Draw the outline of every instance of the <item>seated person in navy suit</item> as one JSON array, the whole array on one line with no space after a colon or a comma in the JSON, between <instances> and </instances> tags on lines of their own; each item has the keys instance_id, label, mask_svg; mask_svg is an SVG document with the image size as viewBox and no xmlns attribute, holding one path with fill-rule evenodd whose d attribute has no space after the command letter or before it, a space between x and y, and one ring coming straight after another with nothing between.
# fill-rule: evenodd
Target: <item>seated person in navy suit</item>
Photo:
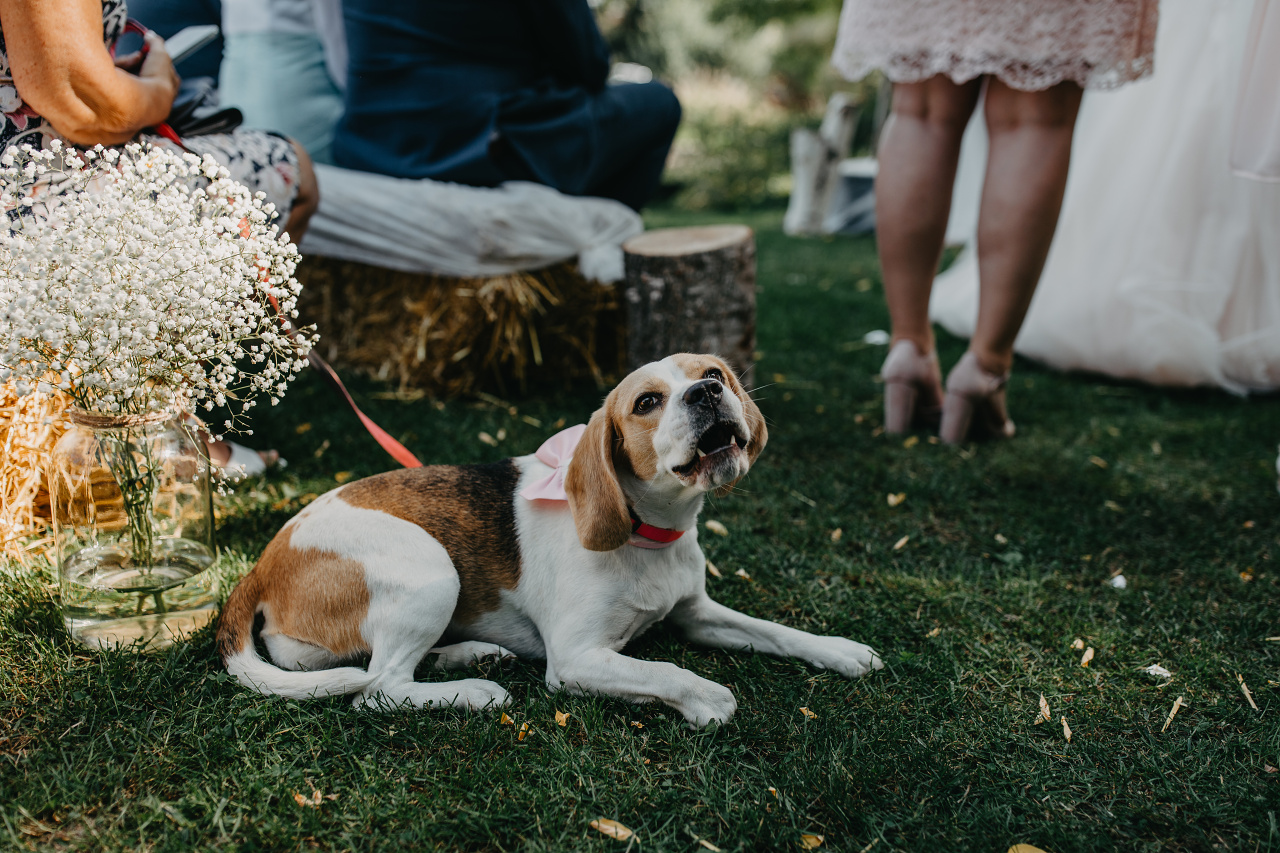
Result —
<instances>
[{"instance_id":1,"label":"seated person in navy suit","mask_svg":"<svg viewBox=\"0 0 1280 853\"><path fill-rule=\"evenodd\" d=\"M343 0L350 63L344 113L334 141L334 159L338 166L396 176L492 187L510 179L538 182L567 194L609 197L638 210L656 190L680 116L680 105L671 90L658 82L608 85L609 53L586 0Z\"/></svg>"}]
</instances>

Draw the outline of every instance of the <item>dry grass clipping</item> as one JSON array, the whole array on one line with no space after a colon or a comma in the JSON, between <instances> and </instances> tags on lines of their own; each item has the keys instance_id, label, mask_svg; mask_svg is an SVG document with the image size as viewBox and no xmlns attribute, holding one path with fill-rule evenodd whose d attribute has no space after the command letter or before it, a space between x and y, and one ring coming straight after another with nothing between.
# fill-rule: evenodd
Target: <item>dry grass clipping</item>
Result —
<instances>
[{"instance_id":1,"label":"dry grass clipping","mask_svg":"<svg viewBox=\"0 0 1280 853\"><path fill-rule=\"evenodd\" d=\"M486 389L504 392L512 381L522 389L530 379L570 380L590 375L599 385L620 369L625 346L617 288L584 279L571 264L489 278L459 278L401 272L348 261L309 256L299 267L298 277L305 287L299 305L302 321L316 324L321 335L320 351L329 361L398 383L401 390L455 396Z\"/></svg>"},{"instance_id":2,"label":"dry grass clipping","mask_svg":"<svg viewBox=\"0 0 1280 853\"><path fill-rule=\"evenodd\" d=\"M47 534L50 515L49 495L45 478L46 466L54 446L68 427L63 415L71 400L62 394L51 396L35 394L19 397L11 383L0 384L0 549L5 557L25 562L30 554L44 550L52 543Z\"/></svg>"}]
</instances>

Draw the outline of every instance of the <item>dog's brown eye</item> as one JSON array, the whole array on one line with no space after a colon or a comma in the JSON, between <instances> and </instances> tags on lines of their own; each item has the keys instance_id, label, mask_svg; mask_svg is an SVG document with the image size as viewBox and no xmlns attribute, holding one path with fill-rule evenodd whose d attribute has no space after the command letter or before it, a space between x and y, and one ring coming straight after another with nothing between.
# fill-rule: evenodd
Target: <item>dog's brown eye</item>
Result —
<instances>
[{"instance_id":1,"label":"dog's brown eye","mask_svg":"<svg viewBox=\"0 0 1280 853\"><path fill-rule=\"evenodd\" d=\"M713 378L723 383L724 381L724 377L722 371L718 368L713 367L706 370L703 378Z\"/></svg>"},{"instance_id":2,"label":"dog's brown eye","mask_svg":"<svg viewBox=\"0 0 1280 853\"><path fill-rule=\"evenodd\" d=\"M663 398L661 394L655 393L647 393L638 398L635 403L633 410L635 414L643 415L652 410L661 403Z\"/></svg>"}]
</instances>

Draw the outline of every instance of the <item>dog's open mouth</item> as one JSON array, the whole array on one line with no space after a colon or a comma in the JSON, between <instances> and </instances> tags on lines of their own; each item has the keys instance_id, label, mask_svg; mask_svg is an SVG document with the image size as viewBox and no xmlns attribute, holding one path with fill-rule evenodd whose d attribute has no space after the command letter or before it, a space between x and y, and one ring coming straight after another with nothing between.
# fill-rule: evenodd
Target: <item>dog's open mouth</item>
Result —
<instances>
[{"instance_id":1,"label":"dog's open mouth","mask_svg":"<svg viewBox=\"0 0 1280 853\"><path fill-rule=\"evenodd\" d=\"M746 440L737 425L729 422L720 421L711 425L698 440L695 455L685 464L672 469L678 476L688 477L704 466L713 465L745 446Z\"/></svg>"}]
</instances>

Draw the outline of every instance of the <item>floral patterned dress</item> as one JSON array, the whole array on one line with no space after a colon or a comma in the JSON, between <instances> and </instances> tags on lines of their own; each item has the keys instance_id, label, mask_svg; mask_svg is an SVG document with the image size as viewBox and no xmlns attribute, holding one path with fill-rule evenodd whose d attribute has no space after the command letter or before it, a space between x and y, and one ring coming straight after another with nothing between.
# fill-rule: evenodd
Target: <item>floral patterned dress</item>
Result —
<instances>
[{"instance_id":1,"label":"floral patterned dress","mask_svg":"<svg viewBox=\"0 0 1280 853\"><path fill-rule=\"evenodd\" d=\"M274 203L282 222L287 217L297 193L300 173L299 159L292 143L285 136L264 131L238 129L230 133L205 135L184 139L185 148L198 155L210 154L230 171L232 178L256 192L264 192L267 201ZM13 81L3 32L0 32L0 152L12 145L29 144L41 148L58 136L57 131L24 102ZM103 0L103 42L110 50L124 29L127 19L126 0ZM176 150L173 143L157 135L142 133L137 140Z\"/></svg>"}]
</instances>

